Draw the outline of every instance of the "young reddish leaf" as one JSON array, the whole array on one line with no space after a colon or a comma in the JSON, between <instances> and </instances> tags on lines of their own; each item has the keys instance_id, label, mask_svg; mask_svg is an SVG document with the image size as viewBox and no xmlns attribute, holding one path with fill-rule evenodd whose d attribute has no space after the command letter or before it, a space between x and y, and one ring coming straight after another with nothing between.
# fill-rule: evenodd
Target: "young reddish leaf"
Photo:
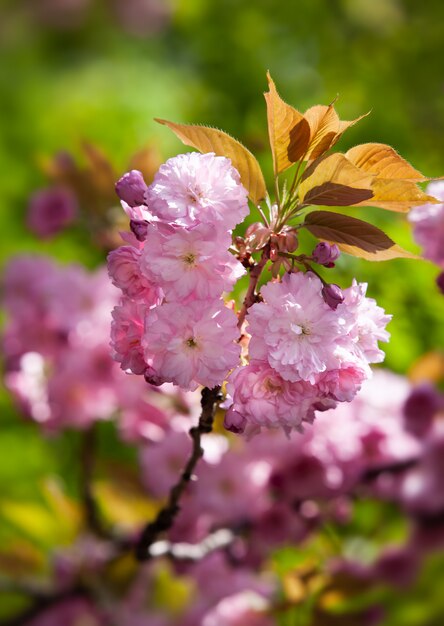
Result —
<instances>
[{"instance_id":1,"label":"young reddish leaf","mask_svg":"<svg viewBox=\"0 0 444 626\"><path fill-rule=\"evenodd\" d=\"M363 170L376 175L380 178L389 179L402 179L417 182L421 182L429 180L404 159L391 147L387 145L379 143L366 143L351 148L345 155L348 159L358 167Z\"/></svg>"},{"instance_id":2,"label":"young reddish leaf","mask_svg":"<svg viewBox=\"0 0 444 626\"><path fill-rule=\"evenodd\" d=\"M267 77L269 86L269 91L264 94L266 100L269 137L273 159L274 171L276 175L284 171L294 163L303 157L307 149L310 138L310 128L308 122L301 113L281 99L277 91L274 83L269 73L267 73Z\"/></svg>"},{"instance_id":3,"label":"young reddish leaf","mask_svg":"<svg viewBox=\"0 0 444 626\"><path fill-rule=\"evenodd\" d=\"M306 216L304 226L314 235L320 239L337 244L341 250L349 254L373 261L387 260L400 257L407 258L418 258L417 256L397 246L393 240L380 229L364 221L344 215L326 211L313 211Z\"/></svg>"},{"instance_id":4,"label":"young reddish leaf","mask_svg":"<svg viewBox=\"0 0 444 626\"><path fill-rule=\"evenodd\" d=\"M371 187L373 195L370 201L364 201L360 202L355 206L373 206L397 212L408 212L410 208L428 203L436 203L440 201L424 193L414 182L407 180L394 180L382 178L375 178L372 183Z\"/></svg>"},{"instance_id":5,"label":"young reddish leaf","mask_svg":"<svg viewBox=\"0 0 444 626\"><path fill-rule=\"evenodd\" d=\"M341 121L332 104L327 106L323 105L317 105L310 108L304 113L304 117L307 121L310 127L310 141L305 160L314 160L323 154L333 146L347 129L352 126L368 114L368 113L354 120L348 121Z\"/></svg>"},{"instance_id":6,"label":"young reddish leaf","mask_svg":"<svg viewBox=\"0 0 444 626\"><path fill-rule=\"evenodd\" d=\"M334 206L346 206L355 205L371 198L373 194L371 186L373 175L364 172L348 161L344 154L335 153L319 159L311 164L305 171L299 186L299 198L301 203L308 204Z\"/></svg>"},{"instance_id":7,"label":"young reddish leaf","mask_svg":"<svg viewBox=\"0 0 444 626\"><path fill-rule=\"evenodd\" d=\"M230 159L233 165L239 172L243 184L247 190L252 201L257 205L266 195L266 186L260 166L253 154L239 142L226 133L217 129L198 125L191 125L179 124L160 119L155 119L159 123L168 126L182 141L186 145L193 147L203 153L212 152L219 156L224 156Z\"/></svg>"}]
</instances>

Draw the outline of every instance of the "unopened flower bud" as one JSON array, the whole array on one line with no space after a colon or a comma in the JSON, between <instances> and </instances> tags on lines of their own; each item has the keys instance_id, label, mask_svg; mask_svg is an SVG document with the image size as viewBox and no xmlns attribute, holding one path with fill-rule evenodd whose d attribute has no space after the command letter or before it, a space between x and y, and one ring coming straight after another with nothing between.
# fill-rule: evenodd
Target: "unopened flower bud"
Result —
<instances>
[{"instance_id":1,"label":"unopened flower bud","mask_svg":"<svg viewBox=\"0 0 444 626\"><path fill-rule=\"evenodd\" d=\"M247 229L245 235L246 241L250 248L255 249L260 249L266 245L270 237L271 231L263 223L258 222L250 225Z\"/></svg>"},{"instance_id":2,"label":"unopened flower bud","mask_svg":"<svg viewBox=\"0 0 444 626\"><path fill-rule=\"evenodd\" d=\"M246 425L246 421L245 417L236 411L231 408L225 413L224 423L224 427L228 430L234 433L239 434L243 433L245 429Z\"/></svg>"},{"instance_id":3,"label":"unopened flower bud","mask_svg":"<svg viewBox=\"0 0 444 626\"><path fill-rule=\"evenodd\" d=\"M443 295L444 293L444 272L441 272L437 278L436 281L436 283Z\"/></svg>"},{"instance_id":4,"label":"unopened flower bud","mask_svg":"<svg viewBox=\"0 0 444 626\"><path fill-rule=\"evenodd\" d=\"M328 306L334 310L338 307L337 306L343 302L344 298L342 291L338 285L334 284L325 284L322 289L322 295L324 299Z\"/></svg>"},{"instance_id":5,"label":"unopened flower bud","mask_svg":"<svg viewBox=\"0 0 444 626\"><path fill-rule=\"evenodd\" d=\"M146 220L130 220L130 227L137 240L141 242L145 241L147 235L148 223Z\"/></svg>"},{"instance_id":6,"label":"unopened flower bud","mask_svg":"<svg viewBox=\"0 0 444 626\"><path fill-rule=\"evenodd\" d=\"M404 404L403 412L407 430L418 437L425 435L430 428L435 414L440 408L442 402L438 391L429 383L423 383L412 390Z\"/></svg>"},{"instance_id":7,"label":"unopened flower bud","mask_svg":"<svg viewBox=\"0 0 444 626\"><path fill-rule=\"evenodd\" d=\"M139 206L144 204L144 196L147 186L140 171L136 170L131 170L131 171L123 175L115 185L116 192L120 199L127 203L131 207Z\"/></svg>"},{"instance_id":8,"label":"unopened flower bud","mask_svg":"<svg viewBox=\"0 0 444 626\"><path fill-rule=\"evenodd\" d=\"M295 251L298 247L298 239L296 230L294 228L284 227L281 232L280 235L283 240L283 246L286 252L290 253Z\"/></svg>"},{"instance_id":9,"label":"unopened flower bud","mask_svg":"<svg viewBox=\"0 0 444 626\"><path fill-rule=\"evenodd\" d=\"M330 244L326 242L319 242L316 246L312 254L313 260L318 264L327 266L332 267L332 263L338 259L340 255L340 250L336 244Z\"/></svg>"}]
</instances>

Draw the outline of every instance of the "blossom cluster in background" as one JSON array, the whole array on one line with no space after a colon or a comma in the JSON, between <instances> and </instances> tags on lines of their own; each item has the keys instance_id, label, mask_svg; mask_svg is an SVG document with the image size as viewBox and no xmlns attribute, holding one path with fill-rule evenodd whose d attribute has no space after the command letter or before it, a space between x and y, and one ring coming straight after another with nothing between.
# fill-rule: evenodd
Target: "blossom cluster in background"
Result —
<instances>
[{"instance_id":1,"label":"blossom cluster in background","mask_svg":"<svg viewBox=\"0 0 444 626\"><path fill-rule=\"evenodd\" d=\"M424 257L430 260L441 268L441 272L437 278L437 284L444 294L444 181L437 181L430 183L427 190L429 194L442 201L440 204L428 204L413 208L409 215L409 219L413 226L413 230L416 241L420 244Z\"/></svg>"},{"instance_id":2,"label":"blossom cluster in background","mask_svg":"<svg viewBox=\"0 0 444 626\"><path fill-rule=\"evenodd\" d=\"M124 376L110 355L109 340L112 308L118 300L118 291L111 285L105 268L90 272L78 265L61 266L49 258L41 256L22 256L11 260L5 272L4 289L4 303L8 318L3 338L6 386L14 393L26 414L48 431L58 431L64 428L85 429L98 420L109 419L119 410L121 414L121 427L124 438L128 440L155 437L158 431L167 428L176 411L173 407L182 407L185 414L198 409L198 400L178 390L159 390L133 377Z\"/></svg>"},{"instance_id":3,"label":"blossom cluster in background","mask_svg":"<svg viewBox=\"0 0 444 626\"><path fill-rule=\"evenodd\" d=\"M199 546L211 532L230 532L234 540L223 550L215 551L193 562L179 561L170 570L169 576L187 589L179 608L157 602L153 592L166 574L163 560L150 562L126 587L124 594L107 598L100 592L63 600L30 622L29 626L49 626L63 615L64 623L74 626L81 615L95 625L109 626L118 619L129 626L195 626L237 626L248 623L257 626L272 626L287 609L279 599L279 579L270 567L274 554L289 545L307 549L313 539L329 529L341 535L353 522L358 499L395 505L410 521L410 529L400 538L384 546L374 545L371 558L328 550L321 570L314 569L313 576L323 576L326 598L332 586L349 579L369 589L382 583L405 589L417 576L424 558L444 542L444 501L437 496L443 477L443 466L437 461L442 454L444 434L439 416L444 407L443 396L427 384L412 388L405 378L379 370L372 380L364 383L361 394L350 403L341 404L336 410L323 412L303 434L289 440L282 432L262 433L249 442L210 433L204 440L204 458L186 496L176 525L168 535L171 541ZM171 420L163 436L149 441L139 439L140 470L147 496L162 501L175 481L190 447L184 420ZM108 542L85 534L72 546L57 550L53 558L53 586L61 596L80 580L103 578L116 557L116 548ZM367 605L353 616L363 624L380 624L383 616L377 605ZM318 608L319 615L328 615L328 610ZM322 585L317 592L322 601L324 593ZM420 431L413 422L427 426Z\"/></svg>"}]
</instances>

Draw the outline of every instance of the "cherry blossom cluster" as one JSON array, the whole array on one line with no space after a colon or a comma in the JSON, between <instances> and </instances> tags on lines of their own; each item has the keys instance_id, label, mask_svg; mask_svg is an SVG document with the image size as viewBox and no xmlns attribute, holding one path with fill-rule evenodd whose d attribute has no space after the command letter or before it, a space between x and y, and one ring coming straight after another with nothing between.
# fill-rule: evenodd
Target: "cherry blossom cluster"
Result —
<instances>
[{"instance_id":1,"label":"cherry blossom cluster","mask_svg":"<svg viewBox=\"0 0 444 626\"><path fill-rule=\"evenodd\" d=\"M109 353L110 311L118 300L118 291L111 285L104 267L90 273L79 265L60 266L51 259L40 256L15 257L6 268L3 289L7 321L3 335L3 346L5 358L5 382L27 415L50 432L64 428L86 428L97 420L110 418L119 410L119 427L123 438L128 441L152 440L158 438L171 423L183 416L196 415L199 409L199 401L195 394L183 392L171 386L153 387L134 377L124 376Z\"/></svg>"},{"instance_id":2,"label":"cherry blossom cluster","mask_svg":"<svg viewBox=\"0 0 444 626\"><path fill-rule=\"evenodd\" d=\"M385 328L390 318L366 293L366 285L355 283L343 292L337 285L327 283L314 272L311 262L331 269L340 254L337 245L320 242L310 256L296 257L308 271L296 271L292 253L299 247L295 227L278 225L280 218L276 212L274 225L253 224L247 230L245 238L235 237L236 249L232 245L232 229L248 215L247 193L229 159L211 154L188 153L172 158L160 167L151 185L146 185L140 172L133 170L119 179L116 189L130 221L131 233L122 234L127 244L110 253L107 266L113 283L122 290L122 299L113 312L112 343L114 357L125 371L141 375L151 384L174 383L182 388L195 390L200 385L212 388L227 380L226 427L234 432L252 434L264 427L283 427L287 433L313 420L315 413L352 399L371 372L369 364L383 361L384 354L378 347L378 341L387 341L389 336ZM250 302L247 295L238 322L233 307L226 306L222 298L245 273L245 267L250 268L250 280L261 265L254 262L252 253L261 249L264 266L271 260L272 279ZM240 360L240 345L244 347L242 364ZM282 266L287 273L280 277Z\"/></svg>"},{"instance_id":3,"label":"cherry blossom cluster","mask_svg":"<svg viewBox=\"0 0 444 626\"><path fill-rule=\"evenodd\" d=\"M150 186L146 186L140 173L136 171L129 172L117 184L117 191L131 220L132 235L126 235L127 244L110 253L107 264L113 283L122 290L122 300L113 313L112 344L115 357L125 371L143 375L152 384L171 382L185 389L195 390L200 384L212 388L222 383L230 370L238 364L240 355L236 314L222 301L222 294L229 291L246 270L228 250L231 244L231 231L248 213L247 192L241 184L239 175L228 159L210 154L189 153L173 158L161 166Z\"/></svg>"},{"instance_id":4,"label":"cherry blossom cluster","mask_svg":"<svg viewBox=\"0 0 444 626\"><path fill-rule=\"evenodd\" d=\"M319 278L311 272L286 273L281 281L269 283L262 288L263 301L253 305L248 313L249 353L250 363L233 371L228 380L228 391L231 405L226 415L225 424L231 430L242 433L246 428L249 435L263 427L282 426L286 432L301 428L301 423L313 421L315 410L322 411L336 406L337 402L351 402L364 380L371 376L370 363L382 362L385 354L378 348L378 341L387 341L389 336L385 328L390 319L374 300L366 297L366 285L355 283L340 296L342 301L333 307L323 293L325 287Z\"/></svg>"}]
</instances>

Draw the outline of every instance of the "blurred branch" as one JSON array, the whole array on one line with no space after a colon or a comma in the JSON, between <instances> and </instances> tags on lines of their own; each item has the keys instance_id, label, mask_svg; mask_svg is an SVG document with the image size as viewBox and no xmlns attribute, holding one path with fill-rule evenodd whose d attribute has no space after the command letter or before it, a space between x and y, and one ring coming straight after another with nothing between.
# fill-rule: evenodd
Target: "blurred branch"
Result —
<instances>
[{"instance_id":1,"label":"blurred branch","mask_svg":"<svg viewBox=\"0 0 444 626\"><path fill-rule=\"evenodd\" d=\"M151 558L166 556L171 558L176 561L198 561L204 558L209 554L217 550L225 548L232 544L236 536L232 530L228 529L220 529L210 534L197 544L184 543L172 543L166 540L157 541L150 546L149 551Z\"/></svg>"},{"instance_id":2,"label":"blurred branch","mask_svg":"<svg viewBox=\"0 0 444 626\"><path fill-rule=\"evenodd\" d=\"M399 474L416 466L420 460L417 456L410 458L391 462L386 464L373 467L366 469L361 478L362 482L367 483L377 479L379 477L384 474Z\"/></svg>"},{"instance_id":3,"label":"blurred branch","mask_svg":"<svg viewBox=\"0 0 444 626\"><path fill-rule=\"evenodd\" d=\"M82 438L80 454L80 486L81 498L83 503L86 523L87 527L96 535L103 538L109 538L109 535L103 526L95 498L93 488L93 478L97 445L97 431L94 425L82 434Z\"/></svg>"},{"instance_id":4,"label":"blurred branch","mask_svg":"<svg viewBox=\"0 0 444 626\"><path fill-rule=\"evenodd\" d=\"M202 409L198 424L190 429L189 433L193 443L192 452L181 475L179 480L171 489L167 503L159 512L154 520L145 527L136 545L136 558L140 561L148 560L154 556L151 551L152 546L157 540L159 535L171 528L180 509L180 500L188 484L192 479L193 473L199 460L203 455L203 450L201 446L201 436L211 432L213 426L214 416L217 404L220 399L220 386L212 389L205 388L202 390L201 405Z\"/></svg>"}]
</instances>

